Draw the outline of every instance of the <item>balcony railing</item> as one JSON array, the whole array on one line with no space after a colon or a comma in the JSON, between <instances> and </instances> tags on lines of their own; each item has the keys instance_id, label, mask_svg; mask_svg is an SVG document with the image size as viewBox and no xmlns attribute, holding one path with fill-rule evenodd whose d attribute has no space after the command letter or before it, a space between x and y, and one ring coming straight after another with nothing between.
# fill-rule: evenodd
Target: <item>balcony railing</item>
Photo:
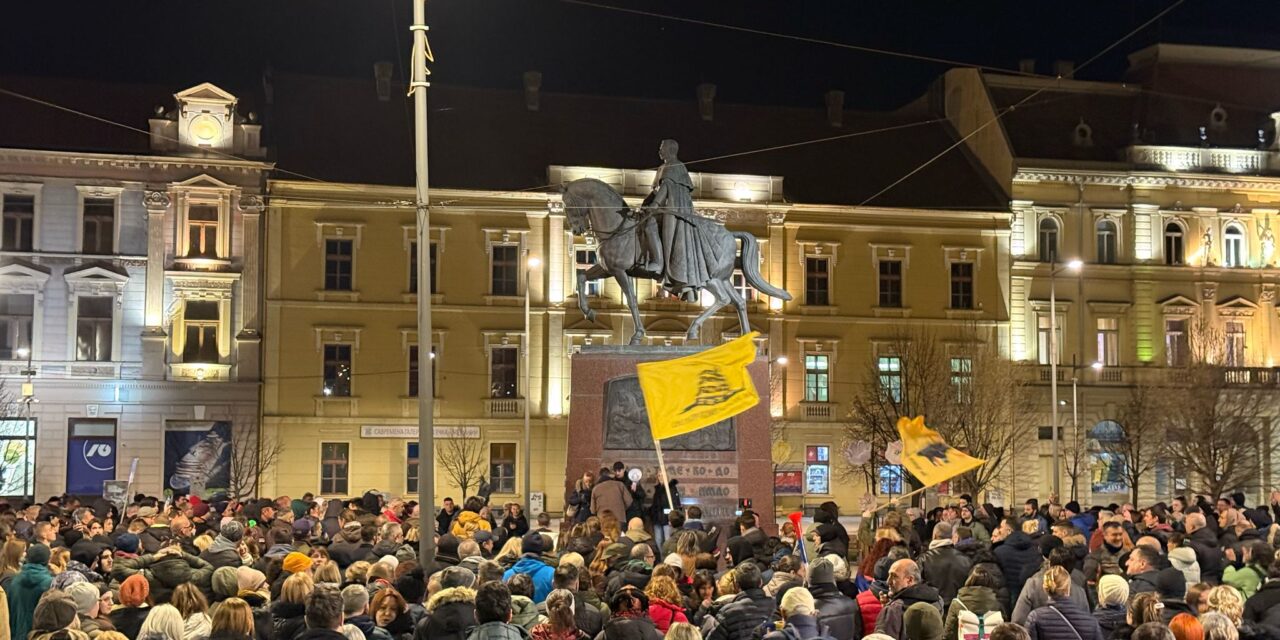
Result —
<instances>
[{"instance_id":1,"label":"balcony railing","mask_svg":"<svg viewBox=\"0 0 1280 640\"><path fill-rule=\"evenodd\" d=\"M485 400L485 412L488 417L508 418L519 417L523 416L524 407L523 403L526 401L522 398L490 398Z\"/></svg>"},{"instance_id":2,"label":"balcony railing","mask_svg":"<svg viewBox=\"0 0 1280 640\"><path fill-rule=\"evenodd\" d=\"M1272 162L1271 153L1263 150L1136 145L1128 149L1129 161L1137 165L1154 166L1170 171L1206 171L1236 174L1257 174L1269 170Z\"/></svg>"},{"instance_id":3,"label":"balcony railing","mask_svg":"<svg viewBox=\"0 0 1280 640\"><path fill-rule=\"evenodd\" d=\"M1228 368L1223 371L1225 383L1231 385L1262 386L1280 386L1280 368Z\"/></svg>"},{"instance_id":4,"label":"balcony railing","mask_svg":"<svg viewBox=\"0 0 1280 640\"><path fill-rule=\"evenodd\" d=\"M835 414L835 405L831 403L815 402L801 402L802 415L805 420L827 421L831 420Z\"/></svg>"}]
</instances>

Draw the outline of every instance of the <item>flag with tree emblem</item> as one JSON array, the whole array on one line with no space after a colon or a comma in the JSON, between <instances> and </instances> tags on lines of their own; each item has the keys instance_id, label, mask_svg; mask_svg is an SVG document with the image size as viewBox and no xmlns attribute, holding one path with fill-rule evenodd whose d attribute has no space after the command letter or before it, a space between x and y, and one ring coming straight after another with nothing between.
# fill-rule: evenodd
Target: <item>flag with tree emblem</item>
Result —
<instances>
[{"instance_id":1,"label":"flag with tree emblem","mask_svg":"<svg viewBox=\"0 0 1280 640\"><path fill-rule=\"evenodd\" d=\"M923 415L910 419L903 417L898 418L897 427L903 443L902 464L926 487L938 484L984 464L985 460L974 458L948 445L938 433L925 426Z\"/></svg>"},{"instance_id":2,"label":"flag with tree emblem","mask_svg":"<svg viewBox=\"0 0 1280 640\"><path fill-rule=\"evenodd\" d=\"M759 402L759 397L746 368L756 357L756 348L753 340L759 333L752 332L720 346L700 353L670 360L637 364L637 373L648 413L652 435L655 441L685 434L714 424L747 410Z\"/></svg>"}]
</instances>

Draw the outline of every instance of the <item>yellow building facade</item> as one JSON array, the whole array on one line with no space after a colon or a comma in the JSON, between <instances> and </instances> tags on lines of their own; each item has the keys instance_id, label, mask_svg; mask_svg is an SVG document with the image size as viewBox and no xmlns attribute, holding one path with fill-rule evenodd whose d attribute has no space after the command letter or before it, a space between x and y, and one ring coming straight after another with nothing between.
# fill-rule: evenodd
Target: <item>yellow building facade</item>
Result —
<instances>
[{"instance_id":1,"label":"yellow building facade","mask_svg":"<svg viewBox=\"0 0 1280 640\"><path fill-rule=\"evenodd\" d=\"M746 289L752 329L759 331L771 368L770 411L790 453L776 468L794 483L780 490L780 509L832 500L853 505L868 488L843 462L844 426L852 395L868 382L871 361L903 325L931 326L942 337L965 321L994 327L1003 341L1008 327L1010 214L1001 212L832 206L784 202L781 177L694 173L696 208L733 229L749 231L761 241L761 273L793 294L792 302L771 301ZM416 412L414 359L423 338L416 333L413 228L412 189L371 185L272 181L266 236L266 317L263 438L286 453L264 482L263 494L346 496L373 489L408 495L416 492ZM616 285L606 282L585 292L599 317L588 323L577 309L576 272L594 262L594 240L570 233L557 193L434 190L431 233L436 437L472 441L481 450L494 502L522 500L527 490L545 495L545 510L560 512L567 467L574 478L580 471L565 459L566 416L572 409L569 382L574 353L584 346L625 343L633 327ZM640 282L642 317L650 344L685 344L685 330L703 306L664 297L648 282ZM647 193L653 171L550 166L549 184L593 176L610 183L635 206ZM738 333L736 318L725 310L704 324L702 344L716 344ZM436 501L463 494L456 480L437 462ZM531 451L522 452L524 402L531 413ZM521 486L525 461L530 460L530 487ZM530 301L527 333L523 302Z\"/></svg>"}]
</instances>

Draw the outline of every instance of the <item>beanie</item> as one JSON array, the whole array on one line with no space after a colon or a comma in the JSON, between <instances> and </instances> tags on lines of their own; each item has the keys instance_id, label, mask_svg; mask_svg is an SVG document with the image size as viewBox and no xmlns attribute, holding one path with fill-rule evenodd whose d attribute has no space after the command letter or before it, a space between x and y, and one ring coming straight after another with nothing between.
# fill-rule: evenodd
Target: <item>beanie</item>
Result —
<instances>
[{"instance_id":1,"label":"beanie","mask_svg":"<svg viewBox=\"0 0 1280 640\"><path fill-rule=\"evenodd\" d=\"M585 560L582 555L576 552L568 552L559 558L558 566L570 565L575 567L580 570L585 568Z\"/></svg>"},{"instance_id":2,"label":"beanie","mask_svg":"<svg viewBox=\"0 0 1280 640\"><path fill-rule=\"evenodd\" d=\"M45 633L64 629L76 621L77 609L75 602L70 598L53 596L55 597L45 597L40 600L34 611L31 628L32 633Z\"/></svg>"},{"instance_id":3,"label":"beanie","mask_svg":"<svg viewBox=\"0 0 1280 640\"><path fill-rule=\"evenodd\" d=\"M393 555L383 555L377 562L387 566L393 571L399 566L399 559Z\"/></svg>"},{"instance_id":4,"label":"beanie","mask_svg":"<svg viewBox=\"0 0 1280 640\"><path fill-rule=\"evenodd\" d=\"M233 543L237 543L242 540L244 533L244 527L239 521L233 520L228 520L222 524L220 531L220 535Z\"/></svg>"},{"instance_id":5,"label":"beanie","mask_svg":"<svg viewBox=\"0 0 1280 640\"><path fill-rule=\"evenodd\" d=\"M115 546L120 551L131 554L137 554L139 547L139 539L137 535L132 533L124 533L117 538Z\"/></svg>"},{"instance_id":6,"label":"beanie","mask_svg":"<svg viewBox=\"0 0 1280 640\"><path fill-rule=\"evenodd\" d=\"M916 640L941 640L943 636L944 624L940 614L933 604L925 602L919 602L908 607L903 615L903 627L906 637Z\"/></svg>"},{"instance_id":7,"label":"beanie","mask_svg":"<svg viewBox=\"0 0 1280 640\"><path fill-rule=\"evenodd\" d=\"M847 562L837 554L828 554L822 557L829 562L833 568L833 577L836 582L845 581L849 580L850 576L850 568Z\"/></svg>"},{"instance_id":8,"label":"beanie","mask_svg":"<svg viewBox=\"0 0 1280 640\"><path fill-rule=\"evenodd\" d=\"M88 580L83 573L75 569L71 569L54 576L50 584L50 588L56 590L65 591L71 585L80 582L87 582Z\"/></svg>"},{"instance_id":9,"label":"beanie","mask_svg":"<svg viewBox=\"0 0 1280 640\"><path fill-rule=\"evenodd\" d=\"M476 579L475 574L470 570L464 567L455 567L445 568L440 575L440 586L442 590L447 588L464 587L470 588L474 586Z\"/></svg>"},{"instance_id":10,"label":"beanie","mask_svg":"<svg viewBox=\"0 0 1280 640\"><path fill-rule=\"evenodd\" d=\"M394 583L394 587L405 599L410 604L422 604L426 594L426 586L421 569L415 569L398 578Z\"/></svg>"},{"instance_id":11,"label":"beanie","mask_svg":"<svg viewBox=\"0 0 1280 640\"><path fill-rule=\"evenodd\" d=\"M139 606L145 602L149 595L150 587L148 581L141 574L135 574L125 579L120 586L120 601L123 606L128 607L135 607Z\"/></svg>"},{"instance_id":12,"label":"beanie","mask_svg":"<svg viewBox=\"0 0 1280 640\"><path fill-rule=\"evenodd\" d=\"M1104 605L1117 604L1125 606L1128 600L1129 594L1129 589L1128 584L1121 575L1109 574L1101 577L1098 583L1098 601L1100 606Z\"/></svg>"},{"instance_id":13,"label":"beanie","mask_svg":"<svg viewBox=\"0 0 1280 640\"><path fill-rule=\"evenodd\" d=\"M296 538L305 538L310 536L312 532L313 524L312 520L305 518L301 518L294 521L292 525L292 535Z\"/></svg>"},{"instance_id":14,"label":"beanie","mask_svg":"<svg viewBox=\"0 0 1280 640\"><path fill-rule=\"evenodd\" d=\"M247 566L242 566L236 569L237 575L237 583L238 591L257 591L260 586L266 581L266 577L262 572Z\"/></svg>"},{"instance_id":15,"label":"beanie","mask_svg":"<svg viewBox=\"0 0 1280 640\"><path fill-rule=\"evenodd\" d=\"M834 565L824 557L816 559L810 566L809 571L809 581L811 585L824 584L834 585L836 581L834 573Z\"/></svg>"},{"instance_id":16,"label":"beanie","mask_svg":"<svg viewBox=\"0 0 1280 640\"><path fill-rule=\"evenodd\" d=\"M34 544L27 548L26 553L26 563L40 565L48 565L51 551L48 547L42 544Z\"/></svg>"},{"instance_id":17,"label":"beanie","mask_svg":"<svg viewBox=\"0 0 1280 640\"><path fill-rule=\"evenodd\" d=\"M542 535L537 532L529 532L523 536L521 543L522 553L537 555L543 553L545 549L544 541Z\"/></svg>"},{"instance_id":18,"label":"beanie","mask_svg":"<svg viewBox=\"0 0 1280 640\"><path fill-rule=\"evenodd\" d=\"M813 597L808 589L801 587L795 587L786 591L781 600L780 607L785 617L790 617L794 615L812 615L815 610L815 602ZM941 625L939 625L939 636L941 633Z\"/></svg>"},{"instance_id":19,"label":"beanie","mask_svg":"<svg viewBox=\"0 0 1280 640\"><path fill-rule=\"evenodd\" d=\"M682 557L676 553L670 553L664 558L662 563L680 570L683 571L684 566Z\"/></svg>"},{"instance_id":20,"label":"beanie","mask_svg":"<svg viewBox=\"0 0 1280 640\"><path fill-rule=\"evenodd\" d=\"M1078 514L1082 513L1080 505L1077 501L1070 501L1063 507L1074 514Z\"/></svg>"},{"instance_id":21,"label":"beanie","mask_svg":"<svg viewBox=\"0 0 1280 640\"><path fill-rule=\"evenodd\" d=\"M214 594L223 598L227 598L236 596L238 592L238 582L237 571L235 567L225 566L214 570L211 580L211 586Z\"/></svg>"},{"instance_id":22,"label":"beanie","mask_svg":"<svg viewBox=\"0 0 1280 640\"><path fill-rule=\"evenodd\" d=\"M313 563L312 559L308 556L299 552L295 551L287 554L284 558L282 564L282 569L292 574L302 573L308 571L311 567Z\"/></svg>"},{"instance_id":23,"label":"beanie","mask_svg":"<svg viewBox=\"0 0 1280 640\"><path fill-rule=\"evenodd\" d=\"M100 593L98 588L89 582L80 582L68 586L65 591L75 604L76 612L83 616L88 614L100 597Z\"/></svg>"},{"instance_id":24,"label":"beanie","mask_svg":"<svg viewBox=\"0 0 1280 640\"><path fill-rule=\"evenodd\" d=\"M207 503L202 502L192 505L192 517L198 518L202 518L208 515L210 511L210 507Z\"/></svg>"}]
</instances>

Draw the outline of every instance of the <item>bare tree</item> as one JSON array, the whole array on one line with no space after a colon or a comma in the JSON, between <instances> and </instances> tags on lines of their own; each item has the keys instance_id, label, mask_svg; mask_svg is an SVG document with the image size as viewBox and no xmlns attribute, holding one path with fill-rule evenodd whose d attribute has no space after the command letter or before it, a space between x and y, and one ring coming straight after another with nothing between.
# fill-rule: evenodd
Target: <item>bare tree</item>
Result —
<instances>
[{"instance_id":1,"label":"bare tree","mask_svg":"<svg viewBox=\"0 0 1280 640\"><path fill-rule=\"evenodd\" d=\"M0 441L0 495L11 496L25 496L32 495L34 491L32 473L34 469L34 441L27 436L34 436L33 426L28 417L30 413L30 406L17 397L4 380L0 380L0 432L13 437Z\"/></svg>"},{"instance_id":2,"label":"bare tree","mask_svg":"<svg viewBox=\"0 0 1280 640\"><path fill-rule=\"evenodd\" d=\"M1165 391L1152 384L1149 378L1137 381L1120 413L1120 428L1108 433L1096 434L1097 451L1114 457L1130 490L1130 500L1138 505L1140 483L1144 477L1167 459Z\"/></svg>"},{"instance_id":3,"label":"bare tree","mask_svg":"<svg viewBox=\"0 0 1280 640\"><path fill-rule=\"evenodd\" d=\"M870 381L855 394L845 432L846 440L866 440L881 454L889 443L898 439L897 422L900 417L924 416L927 425L939 433L950 445L987 463L954 479L960 489L978 494L1001 475L1033 428L1025 419L1032 405L1024 371L1000 352L995 329L969 325L963 326L957 339L945 340L926 327L900 330L882 349L886 356L873 358L868 373ZM918 488L919 483L908 474L907 478ZM866 469L845 469L853 474Z\"/></svg>"},{"instance_id":4,"label":"bare tree","mask_svg":"<svg viewBox=\"0 0 1280 640\"><path fill-rule=\"evenodd\" d=\"M487 461L484 447L479 439L455 437L438 439L436 443L436 456L437 462L454 484L461 489L464 502L468 496L468 491L473 487L479 489L485 478Z\"/></svg>"},{"instance_id":5,"label":"bare tree","mask_svg":"<svg viewBox=\"0 0 1280 640\"><path fill-rule=\"evenodd\" d=\"M228 493L232 499L239 500L258 495L261 480L264 476L273 473L283 454L283 445L277 436L264 434L259 438L260 427L248 428L231 425L230 466Z\"/></svg>"},{"instance_id":6,"label":"bare tree","mask_svg":"<svg viewBox=\"0 0 1280 640\"><path fill-rule=\"evenodd\" d=\"M1266 462L1277 450L1276 442L1265 425L1263 416L1274 415L1276 397L1273 385L1256 385L1250 370L1241 367L1242 355L1234 352L1240 345L1231 345L1224 330L1204 319L1189 324L1186 362L1168 368L1164 398L1167 412L1163 419L1170 455L1184 465L1193 477L1188 480L1197 484L1206 495L1221 496L1257 483L1262 476Z\"/></svg>"}]
</instances>

